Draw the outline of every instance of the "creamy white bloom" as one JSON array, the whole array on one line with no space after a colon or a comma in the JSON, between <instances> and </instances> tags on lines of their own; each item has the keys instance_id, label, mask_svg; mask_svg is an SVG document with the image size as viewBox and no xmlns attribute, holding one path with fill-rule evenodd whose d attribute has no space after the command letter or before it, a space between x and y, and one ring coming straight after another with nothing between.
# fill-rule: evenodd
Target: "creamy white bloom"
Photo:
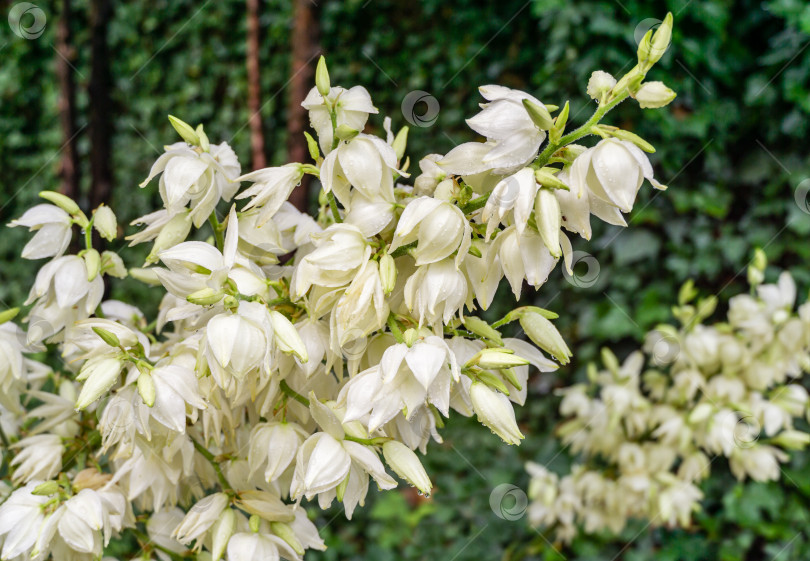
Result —
<instances>
[{"instance_id":1,"label":"creamy white bloom","mask_svg":"<svg viewBox=\"0 0 810 561\"><path fill-rule=\"evenodd\" d=\"M54 434L41 434L24 438L12 445L14 449L20 449L11 461L10 465L14 469L13 480L15 484L26 483L32 480L47 480L52 478L61 471L64 448L60 437Z\"/></svg>"},{"instance_id":2,"label":"creamy white bloom","mask_svg":"<svg viewBox=\"0 0 810 561\"><path fill-rule=\"evenodd\" d=\"M171 216L183 211L187 205L191 208L190 216L193 223L198 228L206 221L220 199L228 201L234 196L239 184L233 181L240 175L240 165L235 154L228 144L210 145L209 151L204 151L194 148L182 141L166 147L166 152L160 156L152 167L148 176L140 187L145 187L154 177L160 174L159 191L165 207Z\"/></svg>"},{"instance_id":3,"label":"creamy white bloom","mask_svg":"<svg viewBox=\"0 0 810 561\"><path fill-rule=\"evenodd\" d=\"M200 539L216 521L229 504L228 496L224 493L215 493L196 502L183 519L171 533L179 542L187 545L196 539Z\"/></svg>"},{"instance_id":4,"label":"creamy white bloom","mask_svg":"<svg viewBox=\"0 0 810 561\"><path fill-rule=\"evenodd\" d=\"M327 97L329 104L335 107L337 127L343 125L353 130L363 132L369 114L377 114L378 110L373 106L371 98L367 90L360 85L347 89L340 87L332 87ZM324 104L324 98L314 86L301 104L309 113L310 123L317 133L321 150L325 155L332 151L333 135L331 117L328 110Z\"/></svg>"},{"instance_id":5,"label":"creamy white bloom","mask_svg":"<svg viewBox=\"0 0 810 561\"><path fill-rule=\"evenodd\" d=\"M70 215L59 207L48 204L40 204L29 209L19 218L9 223L9 227L24 226L37 233L22 249L21 256L26 259L38 259L63 255L68 246L72 237L71 227L72 223Z\"/></svg>"},{"instance_id":6,"label":"creamy white bloom","mask_svg":"<svg viewBox=\"0 0 810 561\"><path fill-rule=\"evenodd\" d=\"M602 140L594 147L587 150L576 158L570 169L570 180L571 190L579 197L585 193L619 209L626 213L631 211L638 191L645 178L657 189L666 189L663 185L654 179L652 167L645 153L632 142L611 138Z\"/></svg>"},{"instance_id":7,"label":"creamy white bloom","mask_svg":"<svg viewBox=\"0 0 810 561\"><path fill-rule=\"evenodd\" d=\"M447 322L455 313L460 313L467 300L467 281L463 273L458 270L453 259L447 258L416 269L416 273L409 277L406 283L404 293L406 306L417 315L419 321L432 325L436 325L440 322Z\"/></svg>"},{"instance_id":8,"label":"creamy white bloom","mask_svg":"<svg viewBox=\"0 0 810 561\"><path fill-rule=\"evenodd\" d=\"M287 164L280 167L274 167L261 169L236 178L235 181L249 181L254 182L252 186L239 194L236 198L241 199L252 197L251 201L244 207L243 212L255 207L261 208L255 226L260 227L273 217L301 181L303 173L301 164Z\"/></svg>"},{"instance_id":9,"label":"creamy white bloom","mask_svg":"<svg viewBox=\"0 0 810 561\"><path fill-rule=\"evenodd\" d=\"M389 252L394 252L397 248L417 242L417 246L411 250L418 266L437 262L457 252L455 260L457 265L463 260L471 244L471 227L461 210L455 205L429 197L420 197L409 203L400 217Z\"/></svg>"},{"instance_id":10,"label":"creamy white bloom","mask_svg":"<svg viewBox=\"0 0 810 561\"><path fill-rule=\"evenodd\" d=\"M480 422L489 428L508 444L518 444L524 437L517 425L513 408L507 396L490 388L485 384L476 381L471 385L470 392L473 408L477 415Z\"/></svg>"},{"instance_id":11,"label":"creamy white bloom","mask_svg":"<svg viewBox=\"0 0 810 561\"><path fill-rule=\"evenodd\" d=\"M339 287L351 282L360 268L369 258L371 251L366 239L360 230L348 224L333 224L323 232L313 236L313 241L316 246L315 250L305 256L296 268L291 281L293 297L297 299L303 296L313 284L326 287Z\"/></svg>"}]
</instances>

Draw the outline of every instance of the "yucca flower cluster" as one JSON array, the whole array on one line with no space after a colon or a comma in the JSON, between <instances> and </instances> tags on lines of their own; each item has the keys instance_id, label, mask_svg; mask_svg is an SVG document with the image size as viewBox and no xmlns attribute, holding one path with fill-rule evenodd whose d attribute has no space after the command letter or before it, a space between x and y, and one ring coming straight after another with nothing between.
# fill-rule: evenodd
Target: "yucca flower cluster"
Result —
<instances>
[{"instance_id":1,"label":"yucca flower cluster","mask_svg":"<svg viewBox=\"0 0 810 561\"><path fill-rule=\"evenodd\" d=\"M726 320L709 325L702 322L713 313L718 301L714 296L694 301L697 292L691 281L682 288L675 314L682 326L661 325L647 335L643 350L631 353L621 365L609 348L602 351L603 370L590 365L587 382L562 389L561 416L568 419L558 427L558 435L571 452L583 458L563 477L534 462L526 466L531 477L528 516L533 525L553 528L561 541L570 541L580 528L589 534L605 530L618 534L631 518L646 520L651 526L688 527L703 497L699 484L715 469L729 469L738 480L771 481L781 479L781 463L789 460L788 451L806 448L810 435L795 428L794 423L808 417L808 394L803 384L805 374L810 368L810 301L796 308L796 285L788 272L782 272L775 284L761 284L766 258L759 250L748 272L753 293L731 297Z\"/></svg>"},{"instance_id":2,"label":"yucca flower cluster","mask_svg":"<svg viewBox=\"0 0 810 561\"><path fill-rule=\"evenodd\" d=\"M318 64L316 84L304 102L317 138L307 135L312 160L243 173L236 155L226 143L212 144L203 128L169 118L183 141L167 146L141 187L156 183L164 207L134 221L142 228L128 238L132 245L152 243L145 265L128 269L117 252L97 250L92 233L112 242L120 233L114 212L102 205L88 217L75 202L55 192L40 193L47 200L11 223L37 232L22 252L27 259L51 259L38 271L20 325L13 322L18 310L5 311L0 318L0 426L4 443L0 539L2 559L97 559L113 537L132 532L147 556L182 558L203 551L206 559L301 559L308 548L325 548L301 501L341 502L348 518L364 501L371 481L383 490L398 486L393 474L427 495L432 485L420 459L452 411L477 418L510 445L523 439L512 408L525 402L529 367L548 372L569 361L570 351L552 322L556 314L534 307L520 307L492 325L473 314L488 308L504 275L517 296L526 282L537 290L562 258L570 267L571 247L567 232L590 238L590 215L622 226L645 177L658 187L645 152L653 148L632 133L598 123L610 109L633 95L643 107L665 106L675 95L660 83L643 83L644 76L669 43L672 17L641 42L638 66L618 81L603 72L595 73L587 89L598 109L584 125L567 133L568 103L560 110L525 93L496 85L480 88L486 102L469 124L487 139L423 158L413 186L408 185L407 127L393 135L390 119L384 119L384 138L362 132L370 115L379 113L364 87L332 87L324 59ZM148 285L160 302L158 315L151 319L131 303L104 299L105 278L128 276ZM320 209L314 218L295 209L286 199L307 174L320 180ZM530 341L503 336L498 327L518 321ZM590 149L573 143L594 133L603 139Z\"/></svg>"}]
</instances>

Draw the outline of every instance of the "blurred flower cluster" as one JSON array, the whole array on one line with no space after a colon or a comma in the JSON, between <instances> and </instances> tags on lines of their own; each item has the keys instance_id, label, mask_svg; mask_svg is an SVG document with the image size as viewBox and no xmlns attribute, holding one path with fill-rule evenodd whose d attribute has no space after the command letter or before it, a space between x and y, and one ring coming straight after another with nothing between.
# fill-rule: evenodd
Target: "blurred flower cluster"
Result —
<instances>
[{"instance_id":1,"label":"blurred flower cluster","mask_svg":"<svg viewBox=\"0 0 810 561\"><path fill-rule=\"evenodd\" d=\"M130 532L149 556L181 558L205 551L206 559L301 559L307 549L325 547L301 502L342 503L348 519L365 498L371 481L383 490L398 486L388 470L426 495L432 485L420 459L451 413L473 416L510 445L522 440L513 407L524 403L530 366L546 372L568 362L571 353L545 310L523 306L491 325L473 313L488 308L504 275L517 296L525 283L539 289L561 258L570 262L571 246L566 231L590 238L590 215L622 226L645 177L658 187L645 152L653 148L629 131L598 124L611 108L633 96L644 107L664 106L673 96L644 96L643 77L669 42L671 15L639 48L639 64L621 80L597 72L587 90L597 103L594 115L580 127L567 132L568 103L558 112L525 93L498 86L480 88L487 102L468 124L487 139L423 158L413 186L408 185L407 127L394 134L388 117L384 121L385 139L363 132L369 115L378 113L364 87L333 87L323 58L317 67L316 84L304 102L317 138L307 135L312 163L293 163L243 174L236 155L226 143L212 144L203 128L169 117L182 141L169 145L154 164L142 188L156 180L163 207L133 222L143 228L128 237L131 245L152 243L144 265L128 269L117 252L96 249L120 235L115 213L103 205L88 217L73 200L52 191L40 193L45 200L10 225L37 232L21 252L26 259L50 259L38 272L19 326L16 308L0 314L0 420L5 478L0 509L2 559L98 559L114 536ZM160 307L151 320L131 302L104 299L105 279L129 277L149 286ZM313 218L286 201L307 174L320 180L320 208ZM504 337L498 328L518 321L529 340ZM573 144L591 134L602 138L593 148Z\"/></svg>"},{"instance_id":2,"label":"blurred flower cluster","mask_svg":"<svg viewBox=\"0 0 810 561\"><path fill-rule=\"evenodd\" d=\"M603 369L589 368L588 382L562 389L561 415L568 419L557 429L562 442L583 460L562 477L533 462L526 465L531 478L529 518L534 525L554 528L560 541L570 541L581 527L587 534L601 531L620 532L629 519L645 519L653 526L688 526L703 497L699 484L715 469L729 469L738 480L772 481L781 478L780 463L788 460L788 451L806 448L810 434L796 429L794 423L808 417L808 394L801 382L810 365L810 301L796 308L796 287L790 274L784 271L775 284L761 284L765 267L764 253L758 252L749 270L748 279L755 291L730 298L727 320L707 326L702 322L714 312L717 300L713 297L693 301L697 293L691 282L683 286L675 313L682 326L663 325L648 334L642 351L634 352L621 364L609 349L602 350Z\"/></svg>"}]
</instances>

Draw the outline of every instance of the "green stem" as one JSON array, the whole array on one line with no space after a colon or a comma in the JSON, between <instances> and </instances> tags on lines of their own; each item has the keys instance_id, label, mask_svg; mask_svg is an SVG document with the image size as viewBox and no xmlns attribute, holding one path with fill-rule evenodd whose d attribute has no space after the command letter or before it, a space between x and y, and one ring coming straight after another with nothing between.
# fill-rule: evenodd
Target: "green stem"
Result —
<instances>
[{"instance_id":1,"label":"green stem","mask_svg":"<svg viewBox=\"0 0 810 561\"><path fill-rule=\"evenodd\" d=\"M327 199L334 219L336 223L341 223L344 221L340 215L336 200L333 193L331 192L326 193Z\"/></svg>"},{"instance_id":2,"label":"green stem","mask_svg":"<svg viewBox=\"0 0 810 561\"><path fill-rule=\"evenodd\" d=\"M212 453L195 439L190 437L195 448L212 466L223 489L223 490L232 491L234 490L225 477L222 471L220 464Z\"/></svg>"},{"instance_id":3,"label":"green stem","mask_svg":"<svg viewBox=\"0 0 810 561\"><path fill-rule=\"evenodd\" d=\"M224 249L224 240L221 223L218 220L216 214L216 210L214 210L209 217L209 222L211 225L214 232L215 240L217 248L221 251Z\"/></svg>"},{"instance_id":4,"label":"green stem","mask_svg":"<svg viewBox=\"0 0 810 561\"><path fill-rule=\"evenodd\" d=\"M366 439L355 437L349 435L345 435L344 440L350 441L369 446L377 446L393 440L393 438L389 437L378 437Z\"/></svg>"},{"instance_id":5,"label":"green stem","mask_svg":"<svg viewBox=\"0 0 810 561\"><path fill-rule=\"evenodd\" d=\"M84 230L85 244L87 250L92 249L92 228L93 220L91 219Z\"/></svg>"},{"instance_id":6,"label":"green stem","mask_svg":"<svg viewBox=\"0 0 810 561\"><path fill-rule=\"evenodd\" d=\"M284 394L294 399L303 405L309 407L310 403L308 399L294 390L287 384L286 380L281 380L280 384L280 388Z\"/></svg>"},{"instance_id":7,"label":"green stem","mask_svg":"<svg viewBox=\"0 0 810 561\"><path fill-rule=\"evenodd\" d=\"M391 257L395 259L404 255L408 253L412 249L416 247L419 241L416 241L397 248L397 249L390 253Z\"/></svg>"}]
</instances>

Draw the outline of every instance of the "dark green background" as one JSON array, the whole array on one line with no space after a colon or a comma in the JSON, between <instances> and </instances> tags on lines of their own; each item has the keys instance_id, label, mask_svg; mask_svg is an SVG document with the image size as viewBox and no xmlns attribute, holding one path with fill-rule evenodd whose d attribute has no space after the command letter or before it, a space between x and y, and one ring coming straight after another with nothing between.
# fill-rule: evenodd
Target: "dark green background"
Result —
<instances>
[{"instance_id":1,"label":"dark green background","mask_svg":"<svg viewBox=\"0 0 810 561\"><path fill-rule=\"evenodd\" d=\"M590 111L584 88L591 70L601 69L620 75L635 58L634 30L670 10L676 15L673 48L650 74L679 92L676 101L664 110L644 112L627 102L605 121L640 133L659 149L652 157L658 179L671 187L662 195L644 187L627 231L597 226L592 242L574 246L593 255L601 268L596 285L578 289L556 273L538 294L525 297L562 314L559 323L576 356L571 366L533 381L529 404L518 414L529 437L520 448L506 448L485 429L461 418L450 420L444 445L432 445L427 463L436 485L434 496L414 507L409 493L374 494L350 524L336 510L319 515L330 550L310 559L498 559L506 549L538 544L538 558L558 558L524 522L499 520L488 507L489 493L500 482L525 487L524 460L549 461L559 449L550 434L555 424L553 388L576 379L601 345L610 344L622 356L657 322L668 319L678 286L689 276L707 293L719 293L722 301L744 289L744 268L754 246L764 247L775 266L790 268L804 289L810 284L807 205L793 196L808 176L808 116L810 109L810 6L799 0L754 1L680 0L671 2L538 0L456 1L321 1L322 41L334 83L366 86L382 114L391 115L395 128L406 124L399 106L408 92L421 89L436 97L442 109L432 127L412 128L409 150L413 165L427 152L444 152L474 137L462 120L477 111L477 85L493 82L527 90L549 104L572 103L571 121L582 122ZM155 187L137 189L162 145L176 140L165 117L170 112L191 123L203 122L212 141L229 140L246 168L250 168L246 102L244 2L231 0L175 1L117 2L109 33L115 104L113 145L115 182L112 205L124 223L156 206ZM562 552L567 559L690 560L804 559L810 482L803 455L785 469L790 478L778 484L737 484L719 461L706 487L705 511L689 531L648 530L639 522L619 537L581 538ZM0 219L5 223L34 202L38 191L57 188L58 151L63 141L58 122L53 50L57 5L39 2L49 19L44 35L34 41L19 39L0 21ZM262 2L262 116L271 164L284 162L291 8L287 1ZM27 234L7 229L0 238L0 300L9 307L24 298L35 268L15 258ZM86 1L76 1L75 32L80 128L86 124L89 32ZM113 286L113 295L146 301L125 282ZM83 128L78 143L85 167L90 142ZM561 453L550 466L563 471L570 459ZM505 290L492 315L512 305ZM381 131L382 116L370 120L373 130Z\"/></svg>"}]
</instances>

